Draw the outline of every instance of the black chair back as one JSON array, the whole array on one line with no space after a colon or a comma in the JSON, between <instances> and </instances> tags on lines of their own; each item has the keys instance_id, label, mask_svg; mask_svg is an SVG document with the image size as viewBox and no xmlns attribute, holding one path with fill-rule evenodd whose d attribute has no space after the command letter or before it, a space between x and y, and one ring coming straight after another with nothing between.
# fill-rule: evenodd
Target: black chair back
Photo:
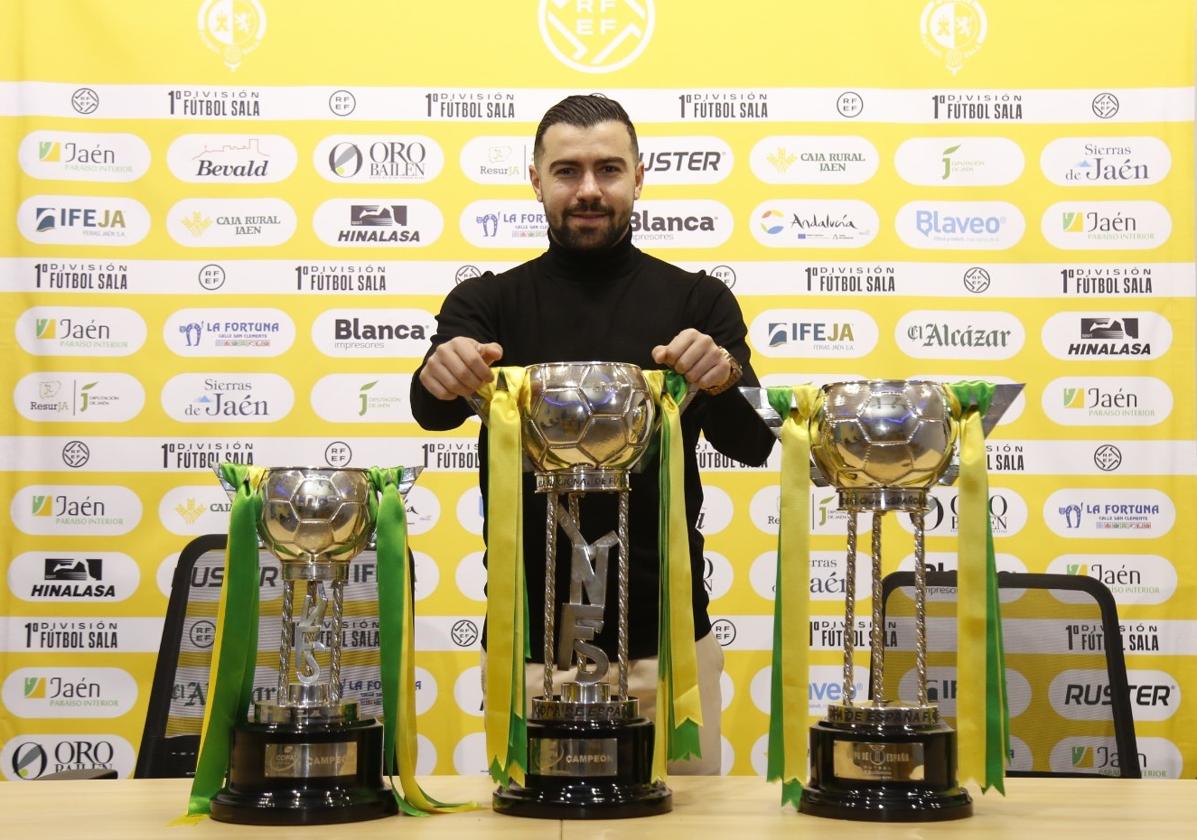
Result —
<instances>
[{"instance_id":1,"label":"black chair back","mask_svg":"<svg viewBox=\"0 0 1197 840\"><path fill-rule=\"evenodd\" d=\"M1141 771L1117 609L1112 594L1100 581L1085 575L1002 573L998 575L1006 666L1011 742L1007 776L1113 776L1139 779ZM928 572L928 692L930 701L940 704L941 714L951 722L955 716L955 610L957 575L953 572ZM888 639L898 641L885 652L884 677L888 695L909 703L915 701L913 570L888 574L883 581L883 605Z\"/></svg>"},{"instance_id":2,"label":"black chair back","mask_svg":"<svg viewBox=\"0 0 1197 840\"><path fill-rule=\"evenodd\" d=\"M205 706L227 538L223 533L194 538L182 551L175 570L135 773L140 778L193 776ZM358 701L362 717L382 716L379 674L377 585L375 575L376 553L366 549L350 563L350 577L344 591L344 619L341 675L344 697ZM280 562L270 552L260 551L260 617L253 700L272 700L276 697L281 625L280 615L282 586ZM294 603L297 612L303 608L303 584L299 583ZM322 641L331 643L331 617L326 616ZM328 671L327 653L317 656L323 670Z\"/></svg>"}]
</instances>

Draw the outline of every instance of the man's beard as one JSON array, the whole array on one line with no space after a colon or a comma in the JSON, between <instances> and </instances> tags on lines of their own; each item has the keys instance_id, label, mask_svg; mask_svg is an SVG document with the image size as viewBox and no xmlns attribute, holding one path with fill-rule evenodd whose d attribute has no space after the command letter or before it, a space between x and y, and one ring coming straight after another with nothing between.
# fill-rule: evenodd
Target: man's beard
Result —
<instances>
[{"instance_id":1,"label":"man's beard","mask_svg":"<svg viewBox=\"0 0 1197 840\"><path fill-rule=\"evenodd\" d=\"M626 215L621 218L617 218L614 211L600 203L590 205L581 205L572 207L565 211L559 223L549 218L548 222L551 235L559 243L567 248L578 250L602 250L610 248L622 239L626 233L630 222L630 208ZM568 222L572 213L594 213L596 212L606 213L605 224L581 229L571 228Z\"/></svg>"}]
</instances>

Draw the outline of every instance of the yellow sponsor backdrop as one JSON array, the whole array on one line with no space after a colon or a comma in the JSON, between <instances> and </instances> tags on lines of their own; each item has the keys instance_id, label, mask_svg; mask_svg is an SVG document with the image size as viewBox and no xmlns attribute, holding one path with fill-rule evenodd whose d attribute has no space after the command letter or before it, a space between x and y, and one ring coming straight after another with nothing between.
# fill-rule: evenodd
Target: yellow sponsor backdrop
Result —
<instances>
[{"instance_id":1,"label":"yellow sponsor backdrop","mask_svg":"<svg viewBox=\"0 0 1197 840\"><path fill-rule=\"evenodd\" d=\"M484 610L456 586L459 562L482 545L456 516L475 480L467 465L425 455L424 443L470 444L476 427L430 437L402 418L405 383L381 377L414 371L421 351L418 336L377 356L322 353L328 310L423 310L426 324L463 267L501 268L535 255L542 239L491 249L478 215L527 212L531 191L521 183L478 183L466 174L461 153L477 137L529 137L543 108L570 92L608 92L628 105L646 149L724 150L718 160L677 156L673 170L648 174L643 205L659 217L709 214L697 201L720 202L711 227L677 246L641 239L658 256L732 277L754 344L754 366L776 384L823 376L991 375L1028 383L1022 412L995 432L993 487L1015 510L997 533L997 549L1029 571L1111 569L1132 671L1163 672L1169 704L1143 712L1137 730L1146 774L1193 776L1197 741L1185 726L1184 698L1197 695L1192 521L1185 515L1194 497L1193 18L1191 3L1002 0L824 4L781 2L406 3L221 0L18 3L0 12L0 188L9 222L0 227L0 297L4 318L2 498L10 520L3 537L0 774L18 779L22 744L122 739L138 747L165 600L159 570L191 537L170 491L214 484L209 473L162 450L172 445L239 446L263 465L296 458L319 464L333 441L350 444L354 466L408 460L429 466L418 486L434 494L440 517L412 543L437 561L439 583L417 610L446 626ZM724 772L761 772L767 716L751 689L768 662L770 598L753 580L754 561L773 550L768 469L709 471L711 493L704 516L712 562L713 611L727 644ZM480 719L458 707L452 687L476 655L425 635L418 660L437 680L437 699L419 721L436 752L435 772L477 771ZM322 175L317 146L332 135L420 135L445 158L435 177L360 183ZM184 182L173 173L168 152L183 135L223 135L226 146L285 137L296 149L295 168L280 181ZM444 229L415 248L332 247L317 235L317 208L338 198L341 229L352 205L408 206L416 229L415 199L437 206ZM282 375L294 399L287 413L271 392L264 422L181 422L181 407L197 397L166 388L177 375ZM250 215L241 199L282 199L295 211L295 229L281 244L193 247L172 207L195 198L218 231L220 212ZM222 310L219 321L260 320L280 309L295 335L276 355L191 355L177 335L181 309ZM98 551L129 554L141 575L128 598L93 601L31 597L46 557L91 558ZM134 528L114 536L79 524L31 535L33 495L101 499L108 484L131 488L143 508ZM86 343L44 356L35 320L73 318L113 324L105 307L134 311L146 325L145 342L128 355L106 355ZM87 173L70 176L31 133L50 143L109 148L112 134L135 134L150 152L146 174L125 183ZM100 246L71 206L113 209L117 197L144 205L150 228L136 244ZM115 647L47 648L30 621L79 623L151 618L149 625L119 625ZM1008 330L1002 355L948 340L937 358L912 358L911 326ZM931 243L904 217L921 210L997 226L1000 250L964 241ZM38 669L79 669L72 678L102 685L96 704L50 707L39 694ZM1137 235L1060 248L1069 212L1095 224ZM323 292L299 267L328 266L326 274L384 276L370 288ZM343 373L355 377L335 396L345 420L321 417L310 394L320 380ZM75 391L70 408L18 410L31 401L53 403L89 382L109 422L90 421ZM832 236L832 216L853 222L844 239L779 249L770 237ZM1068 346L1156 345L1151 354L1068 357ZM182 100L252 103L230 115L182 113ZM520 144L483 141L497 165L522 167ZM910 552L908 532L888 522L889 568ZM790 161L786 156L862 148L863 160ZM133 405L110 374L134 377L145 405ZM134 678L134 696L95 672L120 668ZM843 538L816 528L815 551L841 552ZM376 423L353 412L372 380ZM329 108L340 90L354 95L355 111L341 116ZM1105 416L1064 393L1115 401ZM898 150L916 138L931 138L908 165ZM1042 153L1061 138L1082 138L1058 159ZM932 531L928 551L953 552L954 540ZM814 613L832 618L842 611L837 600L817 600ZM201 266L218 265L224 283L200 284ZM177 503L210 506L213 498L185 489ZM815 653L815 665L837 666L835 648ZM255 337L233 329L227 339L252 349ZM843 278L887 277L857 290ZM826 680L814 680L811 697L826 697Z\"/></svg>"}]
</instances>

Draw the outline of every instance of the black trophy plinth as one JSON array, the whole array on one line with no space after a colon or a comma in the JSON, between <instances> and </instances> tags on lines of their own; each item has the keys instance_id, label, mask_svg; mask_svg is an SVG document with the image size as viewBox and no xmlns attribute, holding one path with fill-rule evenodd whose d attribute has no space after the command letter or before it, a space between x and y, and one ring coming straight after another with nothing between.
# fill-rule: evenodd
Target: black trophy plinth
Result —
<instances>
[{"instance_id":1,"label":"black trophy plinth","mask_svg":"<svg viewBox=\"0 0 1197 840\"><path fill-rule=\"evenodd\" d=\"M650 816L672 811L672 793L664 783L651 781L654 723L642 717L629 720L554 720L532 719L528 721L529 765L523 786L512 784L498 789L493 796L493 807L496 812L510 815L551 819L611 819Z\"/></svg>"},{"instance_id":2,"label":"black trophy plinth","mask_svg":"<svg viewBox=\"0 0 1197 840\"><path fill-rule=\"evenodd\" d=\"M803 790L798 809L801 813L838 819L892 822L942 821L964 818L972 815L972 800L956 779L956 732L939 720L933 706L926 709L871 709L867 707L848 707L852 712L839 716L846 719L822 721L810 729L811 780ZM869 713L876 711L885 722L868 722ZM897 722L903 715L920 721Z\"/></svg>"},{"instance_id":3,"label":"black trophy plinth","mask_svg":"<svg viewBox=\"0 0 1197 840\"><path fill-rule=\"evenodd\" d=\"M394 795L382 779L383 727L373 720L345 722L329 721L297 727L291 724L245 722L233 728L228 784L211 799L211 818L224 822L261 825L294 825L339 823L373 819L395 814L399 810Z\"/></svg>"}]
</instances>

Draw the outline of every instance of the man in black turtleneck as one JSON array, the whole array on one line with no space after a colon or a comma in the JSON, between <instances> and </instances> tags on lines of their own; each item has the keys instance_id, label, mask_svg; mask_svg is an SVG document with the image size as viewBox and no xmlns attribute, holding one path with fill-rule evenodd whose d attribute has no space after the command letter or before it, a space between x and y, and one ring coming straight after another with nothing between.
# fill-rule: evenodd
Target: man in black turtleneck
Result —
<instances>
[{"instance_id":1,"label":"man in black turtleneck","mask_svg":"<svg viewBox=\"0 0 1197 840\"><path fill-rule=\"evenodd\" d=\"M691 274L641 252L631 242L630 217L644 180L635 131L624 109L616 101L598 96L571 96L549 109L538 127L529 179L545 210L550 234L547 253L505 272L465 280L444 299L429 354L411 383L412 414L425 430L457 428L473 413L463 398L491 379L490 364L524 366L543 362L603 360L633 363L647 369L670 367L700 391L682 416L685 456L684 479L692 573L692 597L703 713L702 759L670 765L671 772L719 773L721 748L719 735L721 651L711 632L704 578L703 539L696 526L703 498L695 451L700 431L717 450L741 462L758 465L767 459L774 438L731 386L759 384L749 362L746 329L737 301L721 282L704 274ZM651 717L656 669L658 602L657 470L654 462L631 478L629 525L630 539L629 654L631 660L631 693L641 698L643 715ZM524 550L533 661L543 660L545 499L524 476ZM616 528L616 494L596 493L586 496L582 519L584 537L591 542ZM594 641L615 661L616 598L607 599L603 630ZM543 667L528 665L528 697L542 694ZM481 489L486 498L487 432L480 431ZM568 591L570 563L557 562L557 592ZM608 592L616 592L616 563L610 563Z\"/></svg>"}]
</instances>

